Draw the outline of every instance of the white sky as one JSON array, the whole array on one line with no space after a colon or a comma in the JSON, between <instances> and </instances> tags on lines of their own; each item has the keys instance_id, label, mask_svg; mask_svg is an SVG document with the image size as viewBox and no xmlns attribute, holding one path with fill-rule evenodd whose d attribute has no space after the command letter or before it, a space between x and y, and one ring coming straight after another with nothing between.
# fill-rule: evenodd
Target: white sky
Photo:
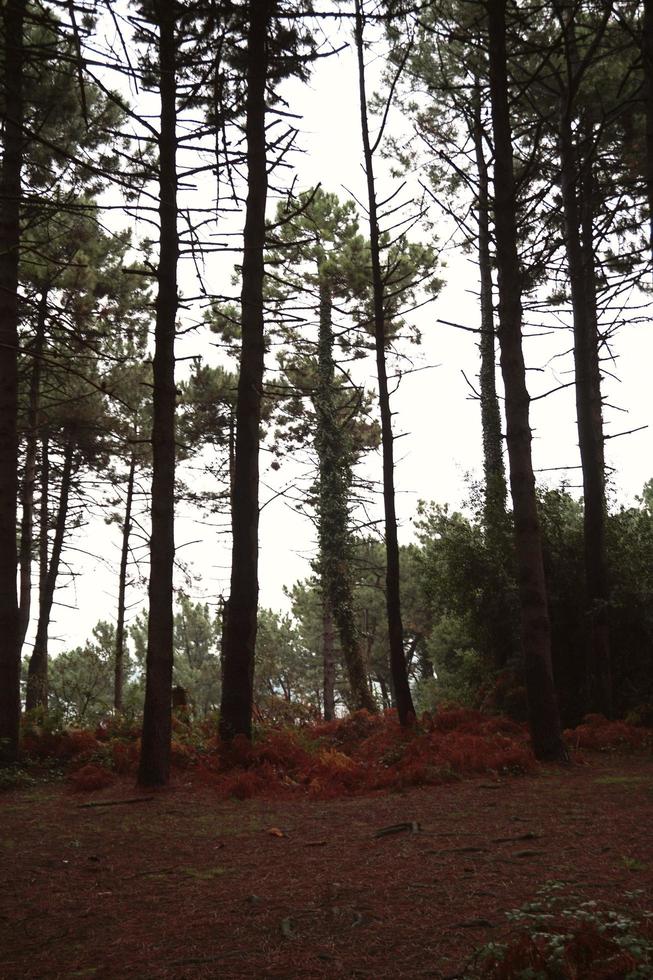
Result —
<instances>
[{"instance_id":1,"label":"white sky","mask_svg":"<svg viewBox=\"0 0 653 980\"><path fill-rule=\"evenodd\" d=\"M475 335L436 323L439 318L478 327L479 313L475 295L477 271L465 256L449 253L442 275L447 284L435 303L418 312L418 320L423 336L422 348L413 351L417 366L434 366L406 377L394 399L396 433L406 434L396 443L398 504L401 540L408 541L418 498L459 505L466 495L465 475L482 476L479 404L471 398L462 370L473 383L479 369ZM321 181L324 189L346 196L345 187L362 201L364 194L355 63L351 48L335 58L319 62L309 85L286 86L292 110L302 115L300 146L307 152L296 159L299 186L303 189ZM76 587L60 593L57 598L78 610L58 608L52 631L52 652L84 642L98 618L115 619L119 528L92 521L79 544L105 557L113 572L103 564L75 557ZM282 589L310 572L307 560L313 554L313 528L280 498L265 507L261 516L260 582L262 605L274 607L285 605ZM651 415L651 369L653 346L648 326L623 328L614 345L620 382L606 380L607 401L626 410L629 414L606 410L606 431L617 432L649 423ZM532 404L535 468L578 464L573 388ZM212 599L229 588L229 545L213 528L200 526L182 514L175 529L180 558L191 562L193 569L201 578L192 594ZM607 462L615 468L613 479L618 502L630 503L653 473L653 428L607 443ZM567 334L529 341L525 350L529 366L546 368L529 376L532 392L549 390L566 379L557 373L570 367L569 361L548 360L572 345ZM184 342L184 353L210 353L207 340L199 335ZM288 480L293 470L285 464L278 474L264 473L264 481L274 488ZM547 482L556 485L567 475L571 484L578 483L577 471L547 473ZM133 589L129 598L138 611L146 595ZM368 462L368 471L380 476L380 454ZM390 182L380 184L380 196L391 192ZM182 546L200 537L200 545ZM264 488L262 500L272 495Z\"/></svg>"}]
</instances>

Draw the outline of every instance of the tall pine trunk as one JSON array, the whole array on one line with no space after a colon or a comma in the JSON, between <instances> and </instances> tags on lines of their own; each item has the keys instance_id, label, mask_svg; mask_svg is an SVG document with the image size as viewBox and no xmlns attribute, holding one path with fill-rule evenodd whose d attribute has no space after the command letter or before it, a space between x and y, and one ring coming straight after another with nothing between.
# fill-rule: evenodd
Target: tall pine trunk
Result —
<instances>
[{"instance_id":1,"label":"tall pine trunk","mask_svg":"<svg viewBox=\"0 0 653 980\"><path fill-rule=\"evenodd\" d=\"M0 764L9 764L17 760L19 752L20 704L20 668L19 611L16 579L18 559L16 535L18 480L18 272L20 237L20 211L23 128L23 77L25 0L6 0L2 14L4 53L3 96L4 123L2 148L3 160L0 176Z\"/></svg>"},{"instance_id":2,"label":"tall pine trunk","mask_svg":"<svg viewBox=\"0 0 653 980\"><path fill-rule=\"evenodd\" d=\"M49 447L49 435L46 430L41 437L41 459L39 481L40 496L39 507L39 604L43 601L46 580L49 561L49 530L50 526L49 501L50 468Z\"/></svg>"},{"instance_id":3,"label":"tall pine trunk","mask_svg":"<svg viewBox=\"0 0 653 980\"><path fill-rule=\"evenodd\" d=\"M348 435L338 414L333 353L332 296L327 276L318 262L319 299L318 380L315 400L316 422L315 444L319 467L318 533L322 591L338 630L340 645L355 708L376 712L376 705L368 684L358 629L355 622L351 573L351 534L349 524L349 498L351 487L351 449Z\"/></svg>"},{"instance_id":4,"label":"tall pine trunk","mask_svg":"<svg viewBox=\"0 0 653 980\"><path fill-rule=\"evenodd\" d=\"M159 140L159 212L160 230L153 375L153 415L152 442L153 460L148 633L146 665L146 685L141 753L138 780L143 787L168 783L170 763L172 671L173 667L173 605L175 454L175 324L178 305L177 272L179 245L177 225L176 108L177 89L176 68L176 0L158 0L160 93L161 111Z\"/></svg>"},{"instance_id":5,"label":"tall pine trunk","mask_svg":"<svg viewBox=\"0 0 653 980\"><path fill-rule=\"evenodd\" d=\"M644 0L644 13L642 23L642 55L645 84L644 88L646 131L646 150L645 169L646 191L649 214L649 243L652 259L653 257L653 0Z\"/></svg>"},{"instance_id":6,"label":"tall pine trunk","mask_svg":"<svg viewBox=\"0 0 653 980\"><path fill-rule=\"evenodd\" d=\"M64 456L52 551L40 590L38 623L33 650L29 662L26 695L26 710L32 710L38 707L47 710L48 698L48 636L52 609L64 543L73 468L74 452L73 438L69 437L64 449Z\"/></svg>"},{"instance_id":7,"label":"tall pine trunk","mask_svg":"<svg viewBox=\"0 0 653 980\"><path fill-rule=\"evenodd\" d=\"M367 184L372 274L375 347L381 421L386 560L386 600L391 668L394 692L400 724L407 726L415 717L404 652L400 592L400 566L394 486L394 442L386 363L386 331L383 282L380 255L380 242L372 149L369 134L363 40L364 21L361 0L355 0L356 23L355 30L359 78L359 91L364 160Z\"/></svg>"},{"instance_id":8,"label":"tall pine trunk","mask_svg":"<svg viewBox=\"0 0 653 980\"><path fill-rule=\"evenodd\" d=\"M114 708L117 714L123 711L125 632L126 588L130 537L132 526L132 514L136 464L136 457L132 452L128 476L125 510L122 532L122 543L119 576L118 603L116 633L114 673Z\"/></svg>"},{"instance_id":9,"label":"tall pine trunk","mask_svg":"<svg viewBox=\"0 0 653 980\"><path fill-rule=\"evenodd\" d=\"M43 288L38 305L36 331L32 348L32 362L30 378L23 480L21 490L21 516L19 561L20 567L19 644L22 650L29 625L31 608L33 544L34 540L33 526L34 504L37 469L38 426L41 367L44 346L46 318L48 306L48 289Z\"/></svg>"},{"instance_id":10,"label":"tall pine trunk","mask_svg":"<svg viewBox=\"0 0 653 980\"><path fill-rule=\"evenodd\" d=\"M323 720L328 721L335 719L335 665L334 642L334 625L328 598L322 594L322 644L323 666Z\"/></svg>"},{"instance_id":11,"label":"tall pine trunk","mask_svg":"<svg viewBox=\"0 0 653 980\"><path fill-rule=\"evenodd\" d=\"M505 532L507 490L501 424L501 416L496 386L495 329L493 301L492 262L490 247L490 208L489 175L484 149L484 134L481 116L481 102L480 85L476 84L474 92L474 145L478 183L477 211L478 231L478 254L480 286L481 335L479 344L481 360L479 377L485 487L484 520L486 528L498 533Z\"/></svg>"},{"instance_id":12,"label":"tall pine trunk","mask_svg":"<svg viewBox=\"0 0 653 980\"><path fill-rule=\"evenodd\" d=\"M265 96L268 67L267 33L273 6L272 0L249 0L248 11L246 119L245 132L247 149L248 189L244 230L241 303L242 340L236 410L236 442L234 466L232 520L232 559L230 593L226 611L222 650L222 691L219 729L221 738L228 740L239 734L251 738L254 665L257 628L258 593L259 447L264 357L264 324L263 301L265 219L268 185L265 120L266 116Z\"/></svg>"},{"instance_id":13,"label":"tall pine trunk","mask_svg":"<svg viewBox=\"0 0 653 980\"><path fill-rule=\"evenodd\" d=\"M495 327L490 224L490 189L489 170L484 148L484 133L481 115L481 98L480 83L476 79L474 90L474 113L473 136L478 183L477 211L478 231L478 255L480 286L481 335L479 344L481 361L479 379L483 455L484 490L483 522L488 550L495 562L496 576L491 588L500 590L494 602L494 614L487 626L489 647L488 654L496 670L502 670L511 659L515 651L515 618L511 594L511 575L509 569L510 536L507 509L507 491L500 409L496 385Z\"/></svg>"},{"instance_id":14,"label":"tall pine trunk","mask_svg":"<svg viewBox=\"0 0 653 980\"><path fill-rule=\"evenodd\" d=\"M562 738L551 663L551 635L531 450L531 432L529 420L529 400L522 346L522 328L521 275L517 248L516 201L507 82L505 0L488 0L490 86L495 153L494 185L495 195L495 229L499 295L499 328L500 356L506 403L507 443L510 468L510 483L513 506L521 615L521 639L529 707L529 720L534 751L538 759L566 759L566 751Z\"/></svg>"},{"instance_id":15,"label":"tall pine trunk","mask_svg":"<svg viewBox=\"0 0 653 980\"><path fill-rule=\"evenodd\" d=\"M605 466L596 288L593 247L592 170L588 155L591 151L575 144L572 134L571 106L564 104L562 113L559 139L561 184L565 225L565 241L573 317L575 382L577 421L583 483L584 523L584 558L588 633L586 652L586 710L611 715L612 697L608 612L609 593L606 530Z\"/></svg>"}]
</instances>

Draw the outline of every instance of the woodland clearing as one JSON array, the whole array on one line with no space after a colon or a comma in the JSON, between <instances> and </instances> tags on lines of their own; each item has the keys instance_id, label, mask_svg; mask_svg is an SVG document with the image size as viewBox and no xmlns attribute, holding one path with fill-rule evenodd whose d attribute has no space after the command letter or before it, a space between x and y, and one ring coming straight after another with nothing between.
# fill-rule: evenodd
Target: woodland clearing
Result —
<instances>
[{"instance_id":1,"label":"woodland clearing","mask_svg":"<svg viewBox=\"0 0 653 980\"><path fill-rule=\"evenodd\" d=\"M515 926L505 914L534 900L545 882L555 882L558 893L574 905L589 902L639 918L653 907L653 761L648 751L576 752L570 766L542 766L520 775L492 772L431 785L342 797L315 798L306 793L225 798L190 768L176 771L169 788L146 793L135 789L132 775L114 775L112 784L93 792L77 793L69 783L47 781L1 794L3 888L0 900L3 980L22 978L395 977L467 977L476 948L514 936ZM592 972L589 967L573 976L619 978L627 972Z\"/></svg>"}]
</instances>

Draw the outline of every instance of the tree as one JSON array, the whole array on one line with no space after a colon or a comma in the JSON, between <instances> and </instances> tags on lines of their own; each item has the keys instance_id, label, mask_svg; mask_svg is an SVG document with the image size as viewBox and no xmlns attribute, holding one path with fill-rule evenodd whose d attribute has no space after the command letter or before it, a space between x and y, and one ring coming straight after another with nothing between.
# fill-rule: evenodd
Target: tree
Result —
<instances>
[{"instance_id":1,"label":"tree","mask_svg":"<svg viewBox=\"0 0 653 980\"><path fill-rule=\"evenodd\" d=\"M312 43L294 26L280 26L280 15L290 12L275 0L249 0L247 7L247 38L245 56L245 135L248 183L243 240L241 307L241 326L242 336L236 409L236 437L233 486L232 529L232 560L229 598L226 605L222 654L223 678L219 736L226 741L239 734L251 737L251 721L258 596L259 450L264 359L264 252L266 235L265 216L268 188L268 170L275 168L268 160L266 125L266 100L274 103L274 86L279 79L290 74L305 75L310 55L299 56L300 49ZM287 141L276 142L277 155L285 156Z\"/></svg>"},{"instance_id":2,"label":"tree","mask_svg":"<svg viewBox=\"0 0 653 980\"><path fill-rule=\"evenodd\" d=\"M424 164L435 202L455 224L466 251L476 252L479 270L480 356L478 397L481 417L484 482L483 505L485 533L496 563L492 584L485 587L507 600L503 615L492 619L493 634L487 638L497 670L503 669L514 655L516 626L509 594L512 562L501 413L496 382L496 329L494 309L493 203L490 176L492 140L487 87L487 16L483 3L462 4L445 0L421 15L412 30L413 41L405 75L413 101L403 105L411 114L415 132L424 148ZM409 42L396 25L388 28L393 66L401 65ZM407 172L414 166L415 138L404 148L394 143L394 152ZM497 591L498 576L502 583Z\"/></svg>"},{"instance_id":3,"label":"tree","mask_svg":"<svg viewBox=\"0 0 653 980\"><path fill-rule=\"evenodd\" d=\"M255 711L258 718L264 722L290 724L314 719L320 717L320 706L321 658L317 649L306 646L296 623L288 616L283 616L269 609L261 609L259 615L257 650L257 665L254 694Z\"/></svg>"},{"instance_id":4,"label":"tree","mask_svg":"<svg viewBox=\"0 0 653 980\"><path fill-rule=\"evenodd\" d=\"M89 727L106 719L111 710L113 689L113 657L115 645L115 630L111 624L101 621L93 629L93 638L82 646L60 653L53 661L50 672L49 684L50 690L50 711L55 717L60 716L67 724Z\"/></svg>"},{"instance_id":5,"label":"tree","mask_svg":"<svg viewBox=\"0 0 653 980\"><path fill-rule=\"evenodd\" d=\"M581 92L592 54L600 44L608 23L609 6L598 23L590 26L584 56L580 57L576 19L580 11L575 4L558 6L557 11L563 37L565 72L561 74L559 147L561 188L565 223L565 243L573 313L576 408L584 493L586 607L588 616L587 657L588 709L610 715L612 710L612 693L608 614L609 590L607 565L605 471L595 258L593 203L595 196L594 160L597 148L592 133L591 106L583 106Z\"/></svg>"},{"instance_id":6,"label":"tree","mask_svg":"<svg viewBox=\"0 0 653 980\"><path fill-rule=\"evenodd\" d=\"M341 373L336 377L337 359L333 320L335 304L366 292L367 245L359 234L353 203L341 204L335 195L318 190L300 195L294 215L294 203L277 208L278 250L274 257L277 279L283 271L284 284L293 291L306 290L317 306L318 330L315 356L295 355L282 359L286 377L297 386L300 396L308 391L314 410L309 420L303 406L295 412L304 422L304 436L311 432L317 460L318 474L315 489L315 517L318 534L318 555L316 566L320 574L323 611L324 684L325 716L334 716L333 687L335 676L333 660L333 627L337 628L350 685L352 702L355 707L375 712L376 705L368 686L359 633L354 618L351 561L352 544L351 517L353 466L364 449L375 441L375 428L360 420L363 396ZM356 343L347 337L348 350Z\"/></svg>"},{"instance_id":7,"label":"tree","mask_svg":"<svg viewBox=\"0 0 653 980\"><path fill-rule=\"evenodd\" d=\"M178 8L175 0L156 0L153 12L157 29L157 66L159 74L160 122L158 137L159 165L159 255L157 271L158 286L155 321L155 351L153 364L152 485L152 526L150 544L149 614L145 698L141 752L138 779L140 786L164 785L169 779L171 724L171 691L173 660L173 602L175 455L175 331L178 302L177 275L179 240L177 225L177 103L178 41L176 35Z\"/></svg>"},{"instance_id":8,"label":"tree","mask_svg":"<svg viewBox=\"0 0 653 980\"><path fill-rule=\"evenodd\" d=\"M67 527L70 496L80 497L77 474L80 469L97 473L106 464L107 454L113 447L107 394L112 391L117 361L126 366L122 346L127 340L116 341L118 331L124 331L125 338L139 330L143 333L143 297L140 285L123 274L122 264L130 243L128 235L102 233L93 199L83 198L85 208L76 214L69 210L53 215L50 221L42 219L38 235L32 229L23 236L25 250L21 272L26 288L36 288L39 299L34 315L23 318L21 338L34 329L34 337L21 358L22 377L27 371L28 381L21 406L20 428L24 438L21 535L21 630L26 631L29 619L33 552L33 518L38 446L41 442L41 529L42 575L36 640L30 662L26 708L47 707L47 635ZM48 555L50 466L54 452L62 453L61 486L51 561Z\"/></svg>"},{"instance_id":9,"label":"tree","mask_svg":"<svg viewBox=\"0 0 653 980\"><path fill-rule=\"evenodd\" d=\"M566 751L562 739L551 664L551 642L540 530L531 453L531 432L529 420L529 401L521 339L522 325L521 276L517 246L516 203L506 62L506 0L488 0L488 23L490 86L495 154L494 180L496 255L499 295L499 326L500 360L504 385L510 479L513 508L521 614L521 636L533 747L537 757L543 759L566 759Z\"/></svg>"},{"instance_id":10,"label":"tree","mask_svg":"<svg viewBox=\"0 0 653 980\"><path fill-rule=\"evenodd\" d=\"M641 43L644 78L645 116L645 139L646 195L649 217L649 245L652 259L653 257L653 0L644 0L644 8L642 22L642 39Z\"/></svg>"},{"instance_id":11,"label":"tree","mask_svg":"<svg viewBox=\"0 0 653 980\"><path fill-rule=\"evenodd\" d=\"M358 74L364 159L367 187L372 271L373 315L377 374L381 420L383 466L383 492L387 557L386 574L386 594L391 668L398 713L402 725L407 726L415 716L407 674L403 645L403 627L401 617L399 551L395 500L393 435L386 362L386 317L380 247L380 236L373 159L374 150L378 145L383 128L373 147L369 133L364 54L364 16L362 0L355 0L355 35L358 64Z\"/></svg>"},{"instance_id":12,"label":"tree","mask_svg":"<svg viewBox=\"0 0 653 980\"><path fill-rule=\"evenodd\" d=\"M220 676L219 653L221 626L218 615L211 611L207 603L193 602L186 595L180 594L174 620L175 664L173 678L175 683L187 692L190 710L195 718L205 718L218 710L220 701Z\"/></svg>"},{"instance_id":13,"label":"tree","mask_svg":"<svg viewBox=\"0 0 653 980\"><path fill-rule=\"evenodd\" d=\"M233 492L232 525L233 542L230 593L226 612L222 651L223 677L220 723L220 736L227 741L239 733L251 738L251 722L258 597L258 463L261 396L264 360L263 279L264 275L265 215L268 185L265 116L265 97L269 65L269 50L266 39L275 5L269 0L249 1L248 10L246 104L246 132L248 184L243 250L241 306L242 340L236 413L236 441Z\"/></svg>"},{"instance_id":14,"label":"tree","mask_svg":"<svg viewBox=\"0 0 653 980\"><path fill-rule=\"evenodd\" d=\"M26 8L25 0L8 0L2 11L4 54L2 89L5 117L2 146L3 158L0 176L0 630L2 637L0 649L0 764L13 763L19 756L20 686L19 612L16 579L18 553L16 543L18 448L17 420L18 414L18 281L23 123L23 103L24 27Z\"/></svg>"}]
</instances>

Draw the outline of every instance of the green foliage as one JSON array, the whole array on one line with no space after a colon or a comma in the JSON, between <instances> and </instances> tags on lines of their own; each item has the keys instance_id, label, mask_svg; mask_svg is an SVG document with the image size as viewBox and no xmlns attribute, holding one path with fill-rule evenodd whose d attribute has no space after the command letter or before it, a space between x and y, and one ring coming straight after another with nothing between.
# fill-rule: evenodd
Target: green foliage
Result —
<instances>
[{"instance_id":1,"label":"green foliage","mask_svg":"<svg viewBox=\"0 0 653 980\"><path fill-rule=\"evenodd\" d=\"M25 768L21 766L7 766L0 768L0 792L10 790L27 788L36 785L37 781L33 775Z\"/></svg>"},{"instance_id":2,"label":"green foliage","mask_svg":"<svg viewBox=\"0 0 653 980\"><path fill-rule=\"evenodd\" d=\"M441 698L458 700L463 704L494 703L519 714L523 710L518 693L521 686L518 661L509 658L506 669L497 680L491 641L497 634L493 627L505 608L499 590L506 590L513 611L512 636L517 624L516 586L484 533L480 514L464 515L436 505L421 505L417 526L420 548L417 558L418 579L427 620L426 648L434 664ZM612 586L610 629L617 716L623 716L632 711L646 723L649 704L653 703L651 658L653 646L653 615L649 598L653 590L653 513L650 508L651 486L647 485L639 507L622 508L608 516L608 539ZM545 571L547 577L555 680L562 714L566 725L578 724L584 714L585 624L583 613L583 516L582 505L563 488L539 492Z\"/></svg>"},{"instance_id":3,"label":"green foliage","mask_svg":"<svg viewBox=\"0 0 653 980\"><path fill-rule=\"evenodd\" d=\"M631 909L616 909L570 894L561 882L549 882L540 888L535 900L507 915L515 930L507 943L490 943L475 953L474 964L463 976L469 980L570 980L579 977L590 980L610 977L625 980L645 980L653 969L653 913L641 911L640 892L626 893Z\"/></svg>"},{"instance_id":4,"label":"green foliage","mask_svg":"<svg viewBox=\"0 0 653 980\"><path fill-rule=\"evenodd\" d=\"M259 719L268 723L291 723L320 717L321 705L322 663L320 646L307 646L303 641L302 632L288 615L283 616L268 609L260 609L258 620L257 645L257 659L255 673L255 712Z\"/></svg>"},{"instance_id":5,"label":"green foliage","mask_svg":"<svg viewBox=\"0 0 653 980\"><path fill-rule=\"evenodd\" d=\"M201 720L218 710L220 699L220 670L219 647L221 635L221 623L218 615L213 613L207 603L193 601L181 593L174 615L173 640L174 648L173 685L182 687L187 695L191 717ZM147 637L148 625L147 614L144 610L136 617L129 630L134 646L134 656L137 664L141 685L144 674L147 647Z\"/></svg>"},{"instance_id":6,"label":"green foliage","mask_svg":"<svg viewBox=\"0 0 653 980\"><path fill-rule=\"evenodd\" d=\"M364 538L352 538L352 557L351 561L353 588L352 594L353 614L361 645L365 666L376 696L384 708L391 708L391 688L385 594L385 550L381 541L370 537ZM419 549L412 545L400 549L402 574L401 587L405 642L409 671L419 688L423 681L428 689L428 680L434 677L427 640L431 625L428 610L423 602L422 585L419 573ZM303 643L315 652L322 649L322 606L319 579L313 578L295 584L288 593L292 601L293 614ZM351 693L343 672L339 668L336 676L337 700L348 706L352 705ZM424 693L423 705L425 709L433 707L432 700ZM339 638L336 636L336 652L339 658Z\"/></svg>"},{"instance_id":7,"label":"green foliage","mask_svg":"<svg viewBox=\"0 0 653 980\"><path fill-rule=\"evenodd\" d=\"M178 400L177 429L179 444L178 458L182 460L202 453L202 461L206 472L214 478L218 489L209 493L198 493L189 488L185 489L184 496L215 510L219 508L228 509L231 496L231 486L235 432L235 409L238 379L236 375L220 367L212 367L204 363L198 358L193 363L190 376L181 382L178 388L179 396Z\"/></svg>"},{"instance_id":8,"label":"green foliage","mask_svg":"<svg viewBox=\"0 0 653 980\"><path fill-rule=\"evenodd\" d=\"M461 618L452 613L445 613L433 627L426 640L426 648L429 658L434 665L437 677L417 681L415 693L416 708L420 704L419 710L434 710L439 704L450 703L470 707L476 707L488 682L488 669L473 644L469 629ZM421 705L425 695L428 700Z\"/></svg>"},{"instance_id":9,"label":"green foliage","mask_svg":"<svg viewBox=\"0 0 653 980\"><path fill-rule=\"evenodd\" d=\"M181 595L174 618L174 630L173 637L175 657L173 672L173 683L180 686L188 692L192 712L196 718L203 718L218 710L220 699L220 672L219 645L221 633L221 623L206 603L198 602L193 603L187 596Z\"/></svg>"},{"instance_id":10,"label":"green foliage","mask_svg":"<svg viewBox=\"0 0 653 980\"><path fill-rule=\"evenodd\" d=\"M442 683L442 696L446 701L450 698L464 704L478 704L492 680L497 662L510 663L514 656L517 601L515 581L507 572L504 543L486 535L479 511L468 517L445 506L422 504L419 508L416 527L421 547L417 557L417 570L424 607L428 612L428 647L438 678ZM494 649L497 642L502 643L502 650Z\"/></svg>"},{"instance_id":11,"label":"green foliage","mask_svg":"<svg viewBox=\"0 0 653 980\"><path fill-rule=\"evenodd\" d=\"M49 670L49 712L53 719L60 719L61 724L92 726L100 722L113 711L114 658L115 652L115 626L101 620L93 629L93 638L83 646L64 652L52 659ZM125 667L124 714L132 718L142 710L142 685L135 671L135 665L127 658Z\"/></svg>"}]
</instances>

